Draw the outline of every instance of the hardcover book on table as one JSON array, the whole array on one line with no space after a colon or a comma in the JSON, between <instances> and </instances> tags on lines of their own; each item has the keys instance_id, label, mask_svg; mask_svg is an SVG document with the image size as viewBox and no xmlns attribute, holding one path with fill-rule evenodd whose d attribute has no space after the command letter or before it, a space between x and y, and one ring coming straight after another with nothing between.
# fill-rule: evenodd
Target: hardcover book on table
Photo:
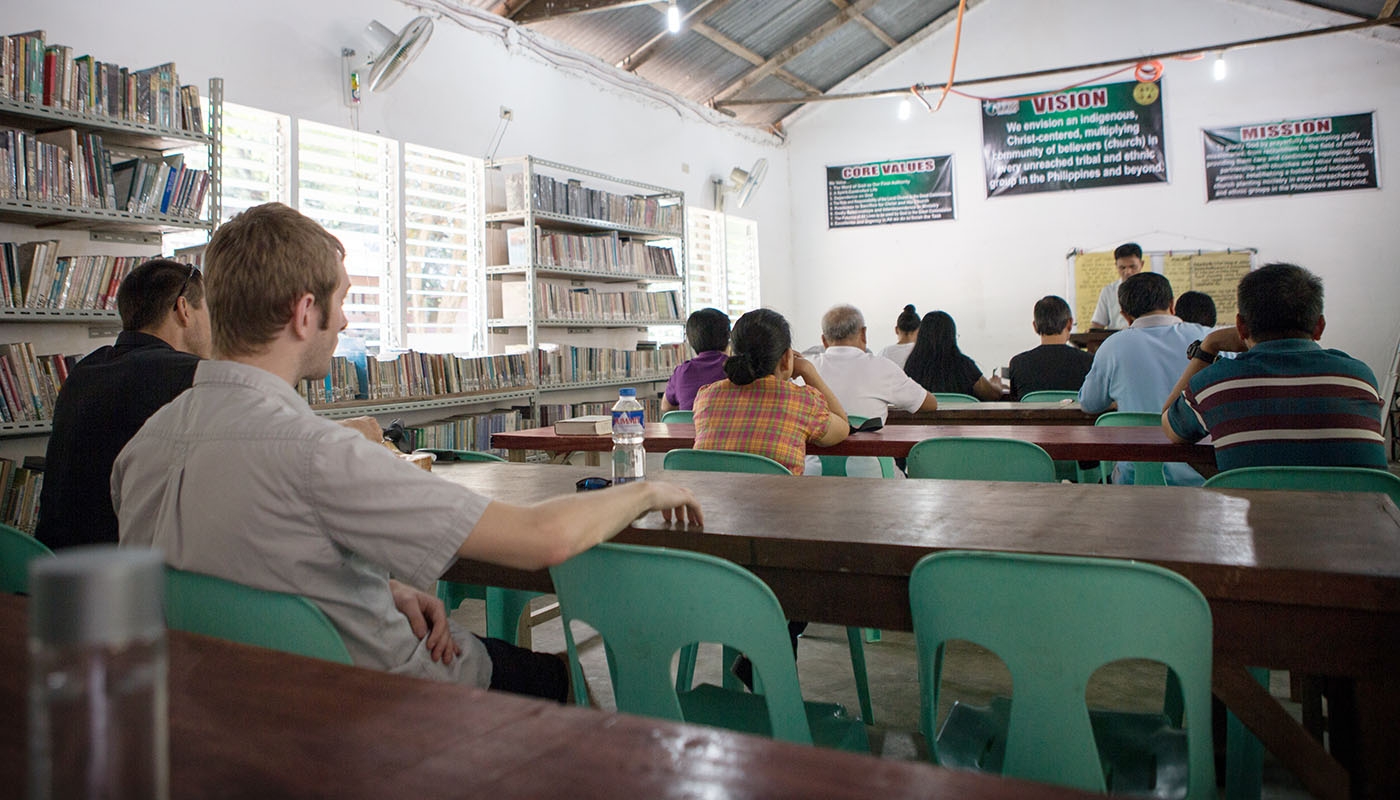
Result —
<instances>
[{"instance_id":1,"label":"hardcover book on table","mask_svg":"<svg viewBox=\"0 0 1400 800\"><path fill-rule=\"evenodd\" d=\"M561 435L599 435L611 433L611 415L588 415L559 420L555 422L554 427L555 433Z\"/></svg>"}]
</instances>

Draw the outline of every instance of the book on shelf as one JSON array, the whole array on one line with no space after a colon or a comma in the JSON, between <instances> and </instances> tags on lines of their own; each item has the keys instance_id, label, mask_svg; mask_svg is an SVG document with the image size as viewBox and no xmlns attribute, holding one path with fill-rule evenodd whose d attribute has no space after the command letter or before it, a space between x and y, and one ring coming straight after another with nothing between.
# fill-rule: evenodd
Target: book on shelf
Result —
<instances>
[{"instance_id":1,"label":"book on shelf","mask_svg":"<svg viewBox=\"0 0 1400 800\"><path fill-rule=\"evenodd\" d=\"M668 198L664 204L661 197L637 194L623 195L584 186L579 179L558 179L535 172L530 190L533 207L539 212L586 218L630 227L666 231L681 235L682 210L678 198ZM523 174L507 172L505 176L506 208L511 211L523 211L525 207Z\"/></svg>"},{"instance_id":2,"label":"book on shelf","mask_svg":"<svg viewBox=\"0 0 1400 800\"><path fill-rule=\"evenodd\" d=\"M90 255L64 257L59 255L59 241L48 240L22 243L0 242L0 299L1 308L115 310L117 288L128 273L147 258L136 256Z\"/></svg>"},{"instance_id":3,"label":"book on shelf","mask_svg":"<svg viewBox=\"0 0 1400 800\"><path fill-rule=\"evenodd\" d=\"M541 343L536 351L537 369L540 388L578 383L621 382L631 380L665 380L684 359L684 346L680 344L664 345L651 350L628 350Z\"/></svg>"},{"instance_id":4,"label":"book on shelf","mask_svg":"<svg viewBox=\"0 0 1400 800\"><path fill-rule=\"evenodd\" d=\"M611 416L598 414L573 417L556 421L553 426L555 433L561 435L602 435L611 433Z\"/></svg>"},{"instance_id":5,"label":"book on shelf","mask_svg":"<svg viewBox=\"0 0 1400 800\"><path fill-rule=\"evenodd\" d=\"M389 401L452 395L511 391L533 387L534 378L530 368L530 360L526 354L513 354L475 357L407 351L391 357L387 355L366 359L364 384L359 383L358 372L345 356L334 357L328 387L325 381L301 381L298 391L313 404L324 404L353 399Z\"/></svg>"},{"instance_id":6,"label":"book on shelf","mask_svg":"<svg viewBox=\"0 0 1400 800\"><path fill-rule=\"evenodd\" d=\"M54 402L59 390L77 359L59 354L36 355L32 344L27 342L0 344L0 421L8 423L26 421L45 421L51 419Z\"/></svg>"},{"instance_id":7,"label":"book on shelf","mask_svg":"<svg viewBox=\"0 0 1400 800\"><path fill-rule=\"evenodd\" d=\"M520 409L493 409L487 412L455 415L447 419L409 427L404 429L415 449L420 448L492 452L490 436L494 433L515 431L523 429L524 416ZM496 454L503 455L503 451L496 449Z\"/></svg>"},{"instance_id":8,"label":"book on shelf","mask_svg":"<svg viewBox=\"0 0 1400 800\"><path fill-rule=\"evenodd\" d=\"M0 521L32 535L37 523L38 503L42 488L43 473L42 464L27 458L20 465L10 458L0 458Z\"/></svg>"},{"instance_id":9,"label":"book on shelf","mask_svg":"<svg viewBox=\"0 0 1400 800\"><path fill-rule=\"evenodd\" d=\"M581 416L598 415L610 415L610 410L615 400L606 401L554 404L539 404L536 408L538 416L534 423L537 427L550 427L560 420ZM643 405L645 420L656 420L660 418L660 398L654 395L645 397L639 395L637 399Z\"/></svg>"}]
</instances>

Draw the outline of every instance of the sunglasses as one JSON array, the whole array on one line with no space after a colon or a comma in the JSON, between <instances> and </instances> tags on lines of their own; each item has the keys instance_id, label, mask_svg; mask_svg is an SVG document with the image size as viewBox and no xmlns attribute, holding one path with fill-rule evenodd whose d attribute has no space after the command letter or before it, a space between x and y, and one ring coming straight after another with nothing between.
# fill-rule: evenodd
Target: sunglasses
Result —
<instances>
[{"instance_id":1,"label":"sunglasses","mask_svg":"<svg viewBox=\"0 0 1400 800\"><path fill-rule=\"evenodd\" d=\"M185 295L191 280L196 271L195 265L191 264L189 270L189 271L185 277L180 289L176 296L173 307L178 308L178 300Z\"/></svg>"},{"instance_id":2,"label":"sunglasses","mask_svg":"<svg viewBox=\"0 0 1400 800\"><path fill-rule=\"evenodd\" d=\"M589 491L606 488L612 485L612 480L604 477L587 477L576 481L576 492Z\"/></svg>"}]
</instances>

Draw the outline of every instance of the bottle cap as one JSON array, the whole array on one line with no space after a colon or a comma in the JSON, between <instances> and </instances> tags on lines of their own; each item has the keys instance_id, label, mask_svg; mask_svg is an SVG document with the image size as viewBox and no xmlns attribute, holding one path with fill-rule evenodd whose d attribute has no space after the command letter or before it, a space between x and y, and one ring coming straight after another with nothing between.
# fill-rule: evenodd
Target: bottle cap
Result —
<instances>
[{"instance_id":1,"label":"bottle cap","mask_svg":"<svg viewBox=\"0 0 1400 800\"><path fill-rule=\"evenodd\" d=\"M621 388L619 391L619 395L622 397L636 397L636 388L627 387L629 388Z\"/></svg>"},{"instance_id":2,"label":"bottle cap","mask_svg":"<svg viewBox=\"0 0 1400 800\"><path fill-rule=\"evenodd\" d=\"M118 645L159 634L165 627L163 607L165 582L163 555L160 550L145 548L119 548L113 544L66 549L53 558L33 560L30 565L29 625L31 638L50 645L95 644Z\"/></svg>"}]
</instances>

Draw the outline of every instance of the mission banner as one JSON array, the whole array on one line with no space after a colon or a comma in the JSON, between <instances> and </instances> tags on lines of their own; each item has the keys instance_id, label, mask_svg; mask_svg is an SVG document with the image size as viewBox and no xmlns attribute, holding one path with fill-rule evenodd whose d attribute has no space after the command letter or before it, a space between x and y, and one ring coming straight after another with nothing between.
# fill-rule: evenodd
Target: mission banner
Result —
<instances>
[{"instance_id":1,"label":"mission banner","mask_svg":"<svg viewBox=\"0 0 1400 800\"><path fill-rule=\"evenodd\" d=\"M1019 99L983 101L983 152L988 197L1167 181L1163 128L1161 82L1118 82Z\"/></svg>"},{"instance_id":2,"label":"mission banner","mask_svg":"<svg viewBox=\"0 0 1400 800\"><path fill-rule=\"evenodd\" d=\"M931 156L922 158L827 167L828 215L829 228L935 221L954 218L951 156Z\"/></svg>"},{"instance_id":3,"label":"mission banner","mask_svg":"<svg viewBox=\"0 0 1400 800\"><path fill-rule=\"evenodd\" d=\"M1208 201L1224 199L1358 189L1378 188L1373 113L1338 116L1328 116L1203 130Z\"/></svg>"}]
</instances>

